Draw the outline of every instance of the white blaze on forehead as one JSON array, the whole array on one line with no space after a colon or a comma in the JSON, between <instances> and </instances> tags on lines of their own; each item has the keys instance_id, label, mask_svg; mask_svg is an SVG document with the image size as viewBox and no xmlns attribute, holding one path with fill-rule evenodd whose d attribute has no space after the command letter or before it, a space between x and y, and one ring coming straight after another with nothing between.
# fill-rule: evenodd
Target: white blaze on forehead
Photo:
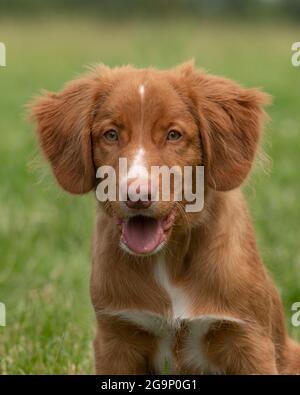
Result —
<instances>
[{"instance_id":1,"label":"white blaze on forehead","mask_svg":"<svg viewBox=\"0 0 300 395\"><path fill-rule=\"evenodd\" d=\"M140 96L140 125L141 129L140 132L139 141L141 144L142 139L144 123L144 104L145 88L144 84L140 84L138 87L138 92Z\"/></svg>"},{"instance_id":2,"label":"white blaze on forehead","mask_svg":"<svg viewBox=\"0 0 300 395\"><path fill-rule=\"evenodd\" d=\"M139 180L139 182L143 180L143 185L148 185L148 171L144 164L144 156L145 152L143 148L141 147L136 150L134 155L133 160L128 162L129 168L127 171L127 163L128 159L124 158L126 164L120 162L120 174L121 180L119 188L121 199L126 201L129 192L129 188L133 189L135 192L138 185L135 185L135 179ZM145 193L148 197L148 190L143 190L146 188L140 188L140 193ZM130 188L128 185L130 179Z\"/></svg>"},{"instance_id":3,"label":"white blaze on forehead","mask_svg":"<svg viewBox=\"0 0 300 395\"><path fill-rule=\"evenodd\" d=\"M143 162L143 158L145 153L144 149L141 146L136 152L134 157L133 164L133 165L137 165L137 164L141 165L145 162Z\"/></svg>"},{"instance_id":4,"label":"white blaze on forehead","mask_svg":"<svg viewBox=\"0 0 300 395\"><path fill-rule=\"evenodd\" d=\"M140 96L141 96L141 99L145 98L144 97L145 92L145 88L143 84L139 85L139 88L138 88Z\"/></svg>"},{"instance_id":5,"label":"white blaze on forehead","mask_svg":"<svg viewBox=\"0 0 300 395\"><path fill-rule=\"evenodd\" d=\"M132 163L129 169L128 174L128 178L147 178L148 176L148 172L145 166L144 158L145 152L143 148L139 148L136 152Z\"/></svg>"}]
</instances>

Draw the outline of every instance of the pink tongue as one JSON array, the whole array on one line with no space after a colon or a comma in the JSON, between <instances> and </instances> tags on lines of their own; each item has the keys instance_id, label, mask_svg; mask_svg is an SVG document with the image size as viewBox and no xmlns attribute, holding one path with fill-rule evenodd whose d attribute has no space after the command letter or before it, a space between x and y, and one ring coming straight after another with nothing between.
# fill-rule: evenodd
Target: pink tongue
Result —
<instances>
[{"instance_id":1,"label":"pink tongue","mask_svg":"<svg viewBox=\"0 0 300 395\"><path fill-rule=\"evenodd\" d=\"M142 216L137 216L130 218L127 222L123 223L123 231L122 236L124 241L128 248L138 254L149 253L153 251L160 245L163 240L164 233L160 222L153 218Z\"/></svg>"}]
</instances>

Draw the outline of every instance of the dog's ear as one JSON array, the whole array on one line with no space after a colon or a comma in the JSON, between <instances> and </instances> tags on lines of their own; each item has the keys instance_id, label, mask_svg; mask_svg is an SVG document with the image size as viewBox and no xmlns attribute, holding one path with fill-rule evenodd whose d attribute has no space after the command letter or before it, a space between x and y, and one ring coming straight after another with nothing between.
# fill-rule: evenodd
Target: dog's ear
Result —
<instances>
[{"instance_id":1,"label":"dog's ear","mask_svg":"<svg viewBox=\"0 0 300 395\"><path fill-rule=\"evenodd\" d=\"M192 64L182 66L181 72L189 81L190 93L195 104L200 127L200 132L204 153L204 162L206 178L209 185L216 190L225 191L238 187L245 179L250 171L257 149L263 124L266 117L263 106L270 102L270 96L256 89L245 89L230 80L209 75L203 72L195 71Z\"/></svg>"},{"instance_id":2,"label":"dog's ear","mask_svg":"<svg viewBox=\"0 0 300 395\"><path fill-rule=\"evenodd\" d=\"M95 186L95 172L92 155L91 138L91 124L93 109L95 98L95 81L89 76L73 81L65 86L62 92L56 94L47 92L42 96L38 98L30 105L30 109L32 117L37 123L37 132L41 147L46 157L50 163L55 176L59 184L67 191L74 194L81 194L89 191Z\"/></svg>"}]
</instances>

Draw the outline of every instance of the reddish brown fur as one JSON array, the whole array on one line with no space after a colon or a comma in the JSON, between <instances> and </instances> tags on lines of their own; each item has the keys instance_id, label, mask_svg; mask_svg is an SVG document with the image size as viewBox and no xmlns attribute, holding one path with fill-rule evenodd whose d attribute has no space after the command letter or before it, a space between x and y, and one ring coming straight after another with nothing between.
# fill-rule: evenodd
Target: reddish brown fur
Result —
<instances>
[{"instance_id":1,"label":"reddish brown fur","mask_svg":"<svg viewBox=\"0 0 300 395\"><path fill-rule=\"evenodd\" d=\"M95 169L104 163L116 166L119 156L131 158L138 145L137 140L142 135L149 165L205 165L205 206L202 212L183 215L180 209L175 224L168 237L166 264L173 283L181 287L188 296L192 316L211 314L229 315L245 321L244 325L222 322L212 326L201 342L207 360L224 373L235 374L267 373L300 373L300 347L289 339L286 331L281 301L273 284L260 260L251 223L245 202L239 187L250 171L258 145L264 118L262 106L269 101L266 95L254 89L245 89L228 80L197 71L190 64L168 71L158 71L153 69L139 70L129 67L110 69L102 65L83 78L69 83L61 93L44 95L32 105L32 114L38 125L38 136L43 150L60 185L70 193L84 193L96 187ZM91 297L96 312L98 329L95 344L96 373L122 373L137 374L155 372L152 358L158 343L156 336L131 323L105 313L125 309L137 309L167 316L171 308L169 296L156 282L152 273L156 256L137 257L124 253L119 247L119 230L111 216L121 214L118 201L104 206L99 204L93 248L93 263L91 281ZM185 365L182 355L185 333L184 325L178 333L174 351L177 373L202 373ZM184 140L179 145L167 146L161 136L173 121L184 129ZM102 133L113 123L123 129L122 141L116 147L103 142ZM136 92L140 83L145 83L148 103L140 120L141 104ZM164 216L170 208L169 202L158 202L155 215Z\"/></svg>"}]
</instances>

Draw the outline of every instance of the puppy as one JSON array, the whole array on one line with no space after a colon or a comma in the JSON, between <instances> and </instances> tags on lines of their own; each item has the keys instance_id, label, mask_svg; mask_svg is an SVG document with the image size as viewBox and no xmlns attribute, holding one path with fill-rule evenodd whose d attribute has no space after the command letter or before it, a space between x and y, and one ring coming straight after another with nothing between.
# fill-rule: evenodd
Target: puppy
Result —
<instances>
[{"instance_id":1,"label":"puppy","mask_svg":"<svg viewBox=\"0 0 300 395\"><path fill-rule=\"evenodd\" d=\"M94 342L96 374L159 374L164 372L180 374L300 374L300 347L287 336L281 299L260 259L250 218L240 187L250 172L258 146L265 117L263 107L268 101L268 95L254 89L245 89L231 81L196 70L192 64L185 64L172 70L138 69L128 66L113 69L100 65L81 78L71 82L59 93L46 93L32 104L32 115L37 124L37 133L41 147L60 186L71 194L81 194L96 190L101 180L96 177L96 171L103 166L110 166L120 173L119 158L126 158L130 169L124 186L130 185L130 172L140 166L148 169L152 166L177 166L181 169L185 166L204 166L204 206L200 212L186 212L186 201L163 200L141 199L109 200L98 203L93 249L91 284L91 297L97 320L97 334ZM139 175L135 179L139 189L145 180Z\"/></svg>"}]
</instances>

